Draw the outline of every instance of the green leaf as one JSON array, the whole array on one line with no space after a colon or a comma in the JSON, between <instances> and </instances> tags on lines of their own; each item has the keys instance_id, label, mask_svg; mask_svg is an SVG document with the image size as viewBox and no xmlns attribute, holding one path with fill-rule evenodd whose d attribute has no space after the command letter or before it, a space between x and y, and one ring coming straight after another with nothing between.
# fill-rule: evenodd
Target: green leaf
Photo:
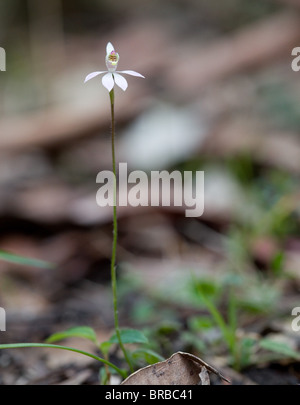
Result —
<instances>
[{"instance_id":1,"label":"green leaf","mask_svg":"<svg viewBox=\"0 0 300 405\"><path fill-rule=\"evenodd\" d=\"M160 355L151 349L141 348L142 349L138 349L133 352L132 351L132 356L134 359L138 359L142 358L143 359L149 364L154 364L161 361L162 361L166 360Z\"/></svg>"},{"instance_id":2,"label":"green leaf","mask_svg":"<svg viewBox=\"0 0 300 405\"><path fill-rule=\"evenodd\" d=\"M123 343L148 343L148 339L147 338L141 331L133 329L124 329L120 331L121 339ZM115 333L109 340L110 343L118 343L118 339Z\"/></svg>"},{"instance_id":3,"label":"green leaf","mask_svg":"<svg viewBox=\"0 0 300 405\"><path fill-rule=\"evenodd\" d=\"M180 325L177 321L169 320L165 320L157 326L157 334L160 336L167 336L178 331L180 329Z\"/></svg>"},{"instance_id":4,"label":"green leaf","mask_svg":"<svg viewBox=\"0 0 300 405\"><path fill-rule=\"evenodd\" d=\"M202 295L203 294L208 298L212 299L216 298L219 291L219 287L218 286L214 280L206 279L197 279L193 276L193 286L195 289L197 294L200 290Z\"/></svg>"},{"instance_id":5,"label":"green leaf","mask_svg":"<svg viewBox=\"0 0 300 405\"><path fill-rule=\"evenodd\" d=\"M300 354L285 343L279 342L267 338L260 340L259 345L260 347L280 354L286 357L292 358L298 360L300 359Z\"/></svg>"},{"instance_id":6,"label":"green leaf","mask_svg":"<svg viewBox=\"0 0 300 405\"><path fill-rule=\"evenodd\" d=\"M53 334L49 337L47 338L46 343L50 343L62 340L67 338L74 337L78 337L86 339L93 341L92 342L97 344L97 337L95 332L91 327L85 326L81 326L77 327L74 327L69 329L65 331L58 332Z\"/></svg>"},{"instance_id":7,"label":"green leaf","mask_svg":"<svg viewBox=\"0 0 300 405\"><path fill-rule=\"evenodd\" d=\"M277 252L272 259L271 264L271 268L273 272L276 276L279 276L283 274L284 263L285 257L284 252L280 251L281 252Z\"/></svg>"},{"instance_id":8,"label":"green leaf","mask_svg":"<svg viewBox=\"0 0 300 405\"><path fill-rule=\"evenodd\" d=\"M18 255L1 250L0 251L0 260L23 265L41 268L53 268L54 264L44 261L32 258L30 258Z\"/></svg>"},{"instance_id":9,"label":"green leaf","mask_svg":"<svg viewBox=\"0 0 300 405\"><path fill-rule=\"evenodd\" d=\"M110 342L104 342L100 344L99 347L99 348L104 355L108 355L110 347L111 347L112 343Z\"/></svg>"},{"instance_id":10,"label":"green leaf","mask_svg":"<svg viewBox=\"0 0 300 405\"><path fill-rule=\"evenodd\" d=\"M206 330L212 328L214 325L214 323L211 317L202 315L204 316L195 316L191 317L188 321L189 326L193 331L197 331Z\"/></svg>"}]
</instances>

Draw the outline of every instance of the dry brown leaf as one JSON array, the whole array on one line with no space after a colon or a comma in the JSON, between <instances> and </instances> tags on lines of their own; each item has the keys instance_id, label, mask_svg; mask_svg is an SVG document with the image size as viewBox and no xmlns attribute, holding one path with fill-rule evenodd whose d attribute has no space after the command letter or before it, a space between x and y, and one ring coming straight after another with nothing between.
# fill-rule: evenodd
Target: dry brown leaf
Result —
<instances>
[{"instance_id":1,"label":"dry brown leaf","mask_svg":"<svg viewBox=\"0 0 300 405\"><path fill-rule=\"evenodd\" d=\"M122 382L122 385L209 385L210 381L208 371L213 373L220 377L224 381L229 382L225 377L220 374L217 370L199 358L191 354L182 352L177 352L166 360L143 368L130 375L127 379Z\"/></svg>"}]
</instances>

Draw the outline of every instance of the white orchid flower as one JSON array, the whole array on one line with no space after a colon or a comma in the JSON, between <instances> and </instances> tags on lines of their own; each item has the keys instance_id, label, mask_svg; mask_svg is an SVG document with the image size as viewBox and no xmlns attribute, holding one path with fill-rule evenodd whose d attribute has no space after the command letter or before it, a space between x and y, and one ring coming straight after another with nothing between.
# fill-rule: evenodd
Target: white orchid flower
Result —
<instances>
[{"instance_id":1,"label":"white orchid flower","mask_svg":"<svg viewBox=\"0 0 300 405\"><path fill-rule=\"evenodd\" d=\"M113 45L109 42L106 47L106 61L107 71L99 71L93 72L87 75L84 82L85 84L89 80L101 74L106 73L102 78L102 83L105 88L110 92L113 88L115 83L124 91L127 89L128 85L127 81L120 73L144 78L144 76L132 70L116 71L119 60L119 54L115 52Z\"/></svg>"}]
</instances>

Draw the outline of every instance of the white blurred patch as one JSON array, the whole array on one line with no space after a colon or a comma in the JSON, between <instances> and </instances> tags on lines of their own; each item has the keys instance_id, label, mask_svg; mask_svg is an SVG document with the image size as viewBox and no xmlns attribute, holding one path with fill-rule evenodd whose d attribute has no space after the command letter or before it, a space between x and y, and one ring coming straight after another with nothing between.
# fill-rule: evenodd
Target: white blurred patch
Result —
<instances>
[{"instance_id":1,"label":"white blurred patch","mask_svg":"<svg viewBox=\"0 0 300 405\"><path fill-rule=\"evenodd\" d=\"M123 161L126 161L131 168L137 168L147 170L160 170L190 157L200 148L207 134L206 126L198 113L190 107L180 108L161 103L157 103L154 107L140 115L131 126L127 129L119 143L120 155Z\"/></svg>"}]
</instances>

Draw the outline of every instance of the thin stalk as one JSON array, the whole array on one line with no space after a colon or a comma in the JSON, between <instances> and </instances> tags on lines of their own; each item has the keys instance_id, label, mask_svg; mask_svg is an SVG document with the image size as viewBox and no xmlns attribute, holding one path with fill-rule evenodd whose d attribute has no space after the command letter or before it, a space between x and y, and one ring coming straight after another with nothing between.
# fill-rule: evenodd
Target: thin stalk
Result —
<instances>
[{"instance_id":1,"label":"thin stalk","mask_svg":"<svg viewBox=\"0 0 300 405\"><path fill-rule=\"evenodd\" d=\"M116 269L116 261L117 239L118 232L117 215L117 192L116 169L115 146L115 129L114 106L114 89L112 89L109 94L110 95L111 113L111 128L112 150L112 162L114 178L114 186L113 195L114 199L113 204L113 241L112 245L111 268L111 279L113 298L113 304L114 318L115 330L119 345L130 368L131 372L133 372L133 367L129 357L125 348L122 341L120 332L118 316L117 290Z\"/></svg>"}]
</instances>

